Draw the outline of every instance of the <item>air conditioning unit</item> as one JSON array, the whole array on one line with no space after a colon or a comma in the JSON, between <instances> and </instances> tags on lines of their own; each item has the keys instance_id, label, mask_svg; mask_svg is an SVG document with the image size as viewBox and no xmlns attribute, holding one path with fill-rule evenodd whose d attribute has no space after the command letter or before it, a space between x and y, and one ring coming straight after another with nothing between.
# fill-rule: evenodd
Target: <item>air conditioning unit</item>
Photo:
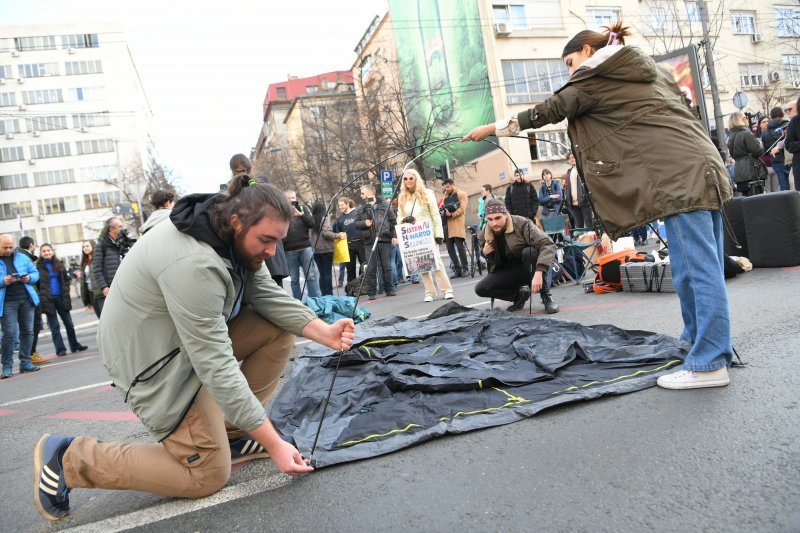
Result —
<instances>
[{"instance_id":1,"label":"air conditioning unit","mask_svg":"<svg viewBox=\"0 0 800 533\"><path fill-rule=\"evenodd\" d=\"M13 139L14 138L14 134L12 132L8 132L5 134L5 138L9 140Z\"/></svg>"},{"instance_id":2,"label":"air conditioning unit","mask_svg":"<svg viewBox=\"0 0 800 533\"><path fill-rule=\"evenodd\" d=\"M70 46L67 50L68 55L69 54L73 54L75 53L75 49L71 47Z\"/></svg>"},{"instance_id":3,"label":"air conditioning unit","mask_svg":"<svg viewBox=\"0 0 800 533\"><path fill-rule=\"evenodd\" d=\"M33 130L32 132L32 136L34 137L38 137L40 136L40 132L37 130Z\"/></svg>"},{"instance_id":4,"label":"air conditioning unit","mask_svg":"<svg viewBox=\"0 0 800 533\"><path fill-rule=\"evenodd\" d=\"M0 78L0 85L2 85L6 84L6 79L4 78Z\"/></svg>"},{"instance_id":5,"label":"air conditioning unit","mask_svg":"<svg viewBox=\"0 0 800 533\"><path fill-rule=\"evenodd\" d=\"M19 111L24 111L26 110L26 106L24 104L21 104L17 106Z\"/></svg>"},{"instance_id":6,"label":"air conditioning unit","mask_svg":"<svg viewBox=\"0 0 800 533\"><path fill-rule=\"evenodd\" d=\"M80 129L80 132L85 133L87 133L89 130L90 129L86 126L82 126Z\"/></svg>"},{"instance_id":7,"label":"air conditioning unit","mask_svg":"<svg viewBox=\"0 0 800 533\"><path fill-rule=\"evenodd\" d=\"M25 83L25 78L17 78L17 82L18 84L22 84Z\"/></svg>"},{"instance_id":8,"label":"air conditioning unit","mask_svg":"<svg viewBox=\"0 0 800 533\"><path fill-rule=\"evenodd\" d=\"M29 165L34 165L36 164L36 160L34 159L29 159L28 161Z\"/></svg>"},{"instance_id":9,"label":"air conditioning unit","mask_svg":"<svg viewBox=\"0 0 800 533\"><path fill-rule=\"evenodd\" d=\"M37 220L39 221L43 221L45 220L45 216L44 214L41 214L37 215Z\"/></svg>"},{"instance_id":10,"label":"air conditioning unit","mask_svg":"<svg viewBox=\"0 0 800 533\"><path fill-rule=\"evenodd\" d=\"M495 31L497 35L509 35L511 34L511 30L510 26L506 23L495 23L494 28L495 26Z\"/></svg>"},{"instance_id":11,"label":"air conditioning unit","mask_svg":"<svg viewBox=\"0 0 800 533\"><path fill-rule=\"evenodd\" d=\"M780 71L774 71L769 74L769 78L771 82L776 82L780 81L782 76Z\"/></svg>"},{"instance_id":12,"label":"air conditioning unit","mask_svg":"<svg viewBox=\"0 0 800 533\"><path fill-rule=\"evenodd\" d=\"M19 51L15 49L11 51L11 56L14 57L18 57L19 55Z\"/></svg>"},{"instance_id":13,"label":"air conditioning unit","mask_svg":"<svg viewBox=\"0 0 800 533\"><path fill-rule=\"evenodd\" d=\"M754 43L758 43L762 41L763 39L763 35L760 33L755 33L751 36L753 44Z\"/></svg>"}]
</instances>

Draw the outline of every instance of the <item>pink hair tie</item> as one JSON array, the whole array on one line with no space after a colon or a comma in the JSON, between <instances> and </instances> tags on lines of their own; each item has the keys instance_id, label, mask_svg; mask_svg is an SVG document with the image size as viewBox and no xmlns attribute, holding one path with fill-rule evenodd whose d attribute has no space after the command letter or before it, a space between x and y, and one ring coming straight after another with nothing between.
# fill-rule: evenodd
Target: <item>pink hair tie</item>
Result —
<instances>
[{"instance_id":1,"label":"pink hair tie","mask_svg":"<svg viewBox=\"0 0 800 533\"><path fill-rule=\"evenodd\" d=\"M610 32L608 40L606 44L607 45L618 45L620 41L619 42L618 36L616 32Z\"/></svg>"}]
</instances>

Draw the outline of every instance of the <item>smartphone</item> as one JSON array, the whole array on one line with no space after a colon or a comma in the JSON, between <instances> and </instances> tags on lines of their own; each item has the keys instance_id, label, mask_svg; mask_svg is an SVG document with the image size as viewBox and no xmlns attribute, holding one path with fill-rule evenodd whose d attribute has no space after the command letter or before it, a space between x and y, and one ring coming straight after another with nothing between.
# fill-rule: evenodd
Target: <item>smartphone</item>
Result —
<instances>
[{"instance_id":1,"label":"smartphone","mask_svg":"<svg viewBox=\"0 0 800 533\"><path fill-rule=\"evenodd\" d=\"M15 279L20 279L18 278L23 277L18 273L11 273L10 276Z\"/></svg>"},{"instance_id":2,"label":"smartphone","mask_svg":"<svg viewBox=\"0 0 800 533\"><path fill-rule=\"evenodd\" d=\"M300 206L298 201L294 201L290 203L296 208L294 209L300 210Z\"/></svg>"}]
</instances>

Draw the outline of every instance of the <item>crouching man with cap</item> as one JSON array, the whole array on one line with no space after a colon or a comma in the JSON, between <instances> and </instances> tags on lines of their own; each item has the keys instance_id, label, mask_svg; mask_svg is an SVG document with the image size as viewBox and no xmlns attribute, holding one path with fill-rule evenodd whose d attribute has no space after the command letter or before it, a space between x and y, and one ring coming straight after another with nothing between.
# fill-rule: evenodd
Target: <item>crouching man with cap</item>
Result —
<instances>
[{"instance_id":1,"label":"crouching man with cap","mask_svg":"<svg viewBox=\"0 0 800 533\"><path fill-rule=\"evenodd\" d=\"M99 324L98 343L104 364L122 398L159 443L102 442L92 437L43 436L34 451L34 503L47 519L56 520L69 514L69 492L75 488L140 490L171 497L199 498L216 492L227 482L233 463L268 454L279 471L296 476L313 470L297 449L278 434L266 416L264 405L276 387L298 334L334 349L349 349L354 339L353 321L345 318L330 325L317 318L313 312L282 290L272 279L263 261L275 253L277 241L285 238L294 210L279 189L241 175L232 178L226 193L186 196L176 204L169 218L151 229L122 261L112 285Z\"/></svg>"},{"instance_id":2,"label":"crouching man with cap","mask_svg":"<svg viewBox=\"0 0 800 533\"><path fill-rule=\"evenodd\" d=\"M483 253L487 260L489 273L477 284L475 291L478 296L501 299L514 302L506 310L512 311L521 310L533 291L538 292L548 314L558 313L559 309L552 296L549 288L543 280L545 275L554 261L556 248L554 242L528 218L509 214L504 203L497 199L489 199L485 205L485 218L487 223L483 233L478 234Z\"/></svg>"}]
</instances>

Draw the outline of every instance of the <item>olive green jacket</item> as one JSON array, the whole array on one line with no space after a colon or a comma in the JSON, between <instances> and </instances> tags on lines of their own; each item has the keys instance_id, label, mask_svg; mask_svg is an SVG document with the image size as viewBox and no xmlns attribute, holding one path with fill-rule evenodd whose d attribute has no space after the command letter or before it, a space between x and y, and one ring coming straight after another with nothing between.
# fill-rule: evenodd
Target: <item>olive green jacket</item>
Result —
<instances>
[{"instance_id":1,"label":"olive green jacket","mask_svg":"<svg viewBox=\"0 0 800 533\"><path fill-rule=\"evenodd\" d=\"M233 353L227 322L242 287L242 277L234 271L230 260L219 255L211 245L179 231L171 220L165 220L150 230L131 250L119 267L102 312L97 339L103 361L115 385L148 430L159 440L166 438L180 423L198 391L203 384L221 409L227 421L246 431L256 428L266 419L265 409L251 391ZM245 274L242 306L249 305L259 314L276 325L296 335L316 316L311 310L290 296L273 281L264 265L258 271Z\"/></svg>"},{"instance_id":2,"label":"olive green jacket","mask_svg":"<svg viewBox=\"0 0 800 533\"><path fill-rule=\"evenodd\" d=\"M612 45L602 48L573 74L565 85L545 101L518 115L520 129L538 128L568 119L568 132L576 159L586 183L588 197L606 232L614 239L635 228L662 217L695 210L717 210L733 196L728 175L718 152L700 123L685 104L683 96L671 75L657 67L653 59L636 47Z\"/></svg>"}]
</instances>

